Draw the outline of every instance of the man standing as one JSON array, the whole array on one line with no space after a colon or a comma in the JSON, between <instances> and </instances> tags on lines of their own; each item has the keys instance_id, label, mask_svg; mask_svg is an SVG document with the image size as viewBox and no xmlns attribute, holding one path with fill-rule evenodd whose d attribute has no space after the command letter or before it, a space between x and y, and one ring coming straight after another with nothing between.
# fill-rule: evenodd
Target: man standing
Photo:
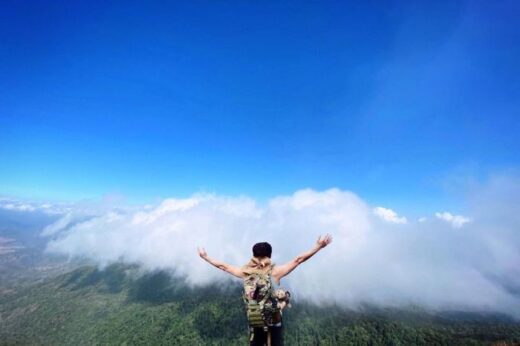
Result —
<instances>
[{"instance_id":1,"label":"man standing","mask_svg":"<svg viewBox=\"0 0 520 346\"><path fill-rule=\"evenodd\" d=\"M310 250L301 254L285 264L278 266L273 265L271 261L272 248L270 244L266 242L258 243L253 246L253 256L249 262L244 266L240 267L233 266L209 257L204 249L198 249L199 256L206 261L216 267L234 276L244 280L245 293L247 298L256 299L252 294L258 294L258 289L254 290L256 292L250 292L251 298L247 291L251 286L249 283L265 276L267 285L262 285L268 288L269 292L268 294L272 294L272 288L271 277L276 282L274 283L279 284L281 279L289 274L301 264L332 242L332 236L328 234L323 238L319 237L314 247ZM281 316L273 316L273 320L266 333L263 328L255 328L251 334L250 345L283 345L283 340Z\"/></svg>"}]
</instances>

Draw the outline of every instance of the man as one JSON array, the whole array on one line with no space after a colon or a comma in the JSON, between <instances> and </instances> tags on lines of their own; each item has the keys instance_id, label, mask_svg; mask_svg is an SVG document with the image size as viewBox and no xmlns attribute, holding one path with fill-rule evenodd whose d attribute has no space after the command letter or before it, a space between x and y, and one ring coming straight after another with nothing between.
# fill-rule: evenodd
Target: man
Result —
<instances>
[{"instance_id":1,"label":"man","mask_svg":"<svg viewBox=\"0 0 520 346\"><path fill-rule=\"evenodd\" d=\"M204 249L198 249L199 256L206 261L216 267L238 278L243 279L248 277L250 269L259 270L264 270L269 273L276 283L279 284L281 279L289 274L301 264L332 242L332 236L328 234L323 238L319 237L314 247L310 250L298 256L285 264L278 266L274 266L271 262L272 247L268 242L258 243L253 246L253 258L244 267L238 267L210 258ZM281 320L270 328L271 345L283 345ZM267 342L267 334L261 330L255 330L250 345L265 345Z\"/></svg>"}]
</instances>

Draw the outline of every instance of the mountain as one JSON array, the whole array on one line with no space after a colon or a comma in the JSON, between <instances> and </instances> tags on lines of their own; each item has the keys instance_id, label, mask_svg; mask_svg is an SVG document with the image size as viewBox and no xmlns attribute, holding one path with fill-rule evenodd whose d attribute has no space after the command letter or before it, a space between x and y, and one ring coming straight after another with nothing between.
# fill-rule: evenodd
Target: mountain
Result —
<instances>
[{"instance_id":1,"label":"mountain","mask_svg":"<svg viewBox=\"0 0 520 346\"><path fill-rule=\"evenodd\" d=\"M0 345L31 344L58 345L114 344L179 345L247 345L247 328L241 297L241 287L234 282L219 286L190 287L173 273L161 271L147 272L134 265L114 264L101 270L91 266L85 266L46 279L21 285L16 289L0 294ZM520 345L520 324L504 316L454 312L433 313L417 308L403 310L378 308L367 306L357 311L347 310L338 306L317 306L308 302L295 301L292 308L284 312L286 345Z\"/></svg>"},{"instance_id":2,"label":"mountain","mask_svg":"<svg viewBox=\"0 0 520 346\"><path fill-rule=\"evenodd\" d=\"M58 219L58 215L39 212L33 212L29 213L20 211L7 210L0 208L0 295L17 289L24 285L69 271L82 262L77 260L71 261L58 256L53 256L45 253L45 247L48 239L40 236L41 230L47 225Z\"/></svg>"}]
</instances>

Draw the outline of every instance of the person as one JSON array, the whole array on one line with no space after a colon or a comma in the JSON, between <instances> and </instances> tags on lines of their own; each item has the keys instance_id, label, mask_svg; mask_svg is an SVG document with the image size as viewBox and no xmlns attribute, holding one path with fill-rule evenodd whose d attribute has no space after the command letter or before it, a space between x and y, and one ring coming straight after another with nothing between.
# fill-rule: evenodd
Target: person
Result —
<instances>
[{"instance_id":1,"label":"person","mask_svg":"<svg viewBox=\"0 0 520 346\"><path fill-rule=\"evenodd\" d=\"M241 267L234 266L209 257L204 248L198 248L198 253L201 258L210 264L223 271L233 276L245 280L249 275L250 270L263 270L270 271L271 278L279 285L281 279L288 275L300 265L316 254L319 251L324 248L332 242L332 236L328 234L323 237L319 236L314 247L310 250L301 254L290 261L282 265L276 266L271 262L272 248L268 242L256 243L253 247L253 256L247 264ZM282 322L279 315L270 329L270 344L274 346L283 345ZM268 334L259 328L253 331L253 337L250 341L250 346L258 346L267 344Z\"/></svg>"}]
</instances>

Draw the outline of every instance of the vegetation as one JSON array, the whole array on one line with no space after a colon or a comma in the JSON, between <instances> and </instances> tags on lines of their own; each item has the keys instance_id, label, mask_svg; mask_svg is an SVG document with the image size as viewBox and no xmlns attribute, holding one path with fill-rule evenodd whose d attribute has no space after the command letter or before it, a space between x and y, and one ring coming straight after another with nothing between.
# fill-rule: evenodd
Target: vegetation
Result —
<instances>
[{"instance_id":1,"label":"vegetation","mask_svg":"<svg viewBox=\"0 0 520 346\"><path fill-rule=\"evenodd\" d=\"M213 286L198 288L190 288L180 279L172 279L171 275L165 272L141 273L138 267L116 264L102 270L92 267L83 267L46 281L20 287L16 291L0 296L0 344L10 345L25 344L63 345L108 344L127 345L131 344L162 345L247 345L247 332L245 316L240 295L241 287L235 284L228 285L224 288ZM336 306L320 307L302 302L294 302L294 307L285 313L285 340L287 345L512 345L520 344L520 324L500 316L463 315L458 313L435 314L420 310L405 310L367 308L362 311L350 311Z\"/></svg>"}]
</instances>

